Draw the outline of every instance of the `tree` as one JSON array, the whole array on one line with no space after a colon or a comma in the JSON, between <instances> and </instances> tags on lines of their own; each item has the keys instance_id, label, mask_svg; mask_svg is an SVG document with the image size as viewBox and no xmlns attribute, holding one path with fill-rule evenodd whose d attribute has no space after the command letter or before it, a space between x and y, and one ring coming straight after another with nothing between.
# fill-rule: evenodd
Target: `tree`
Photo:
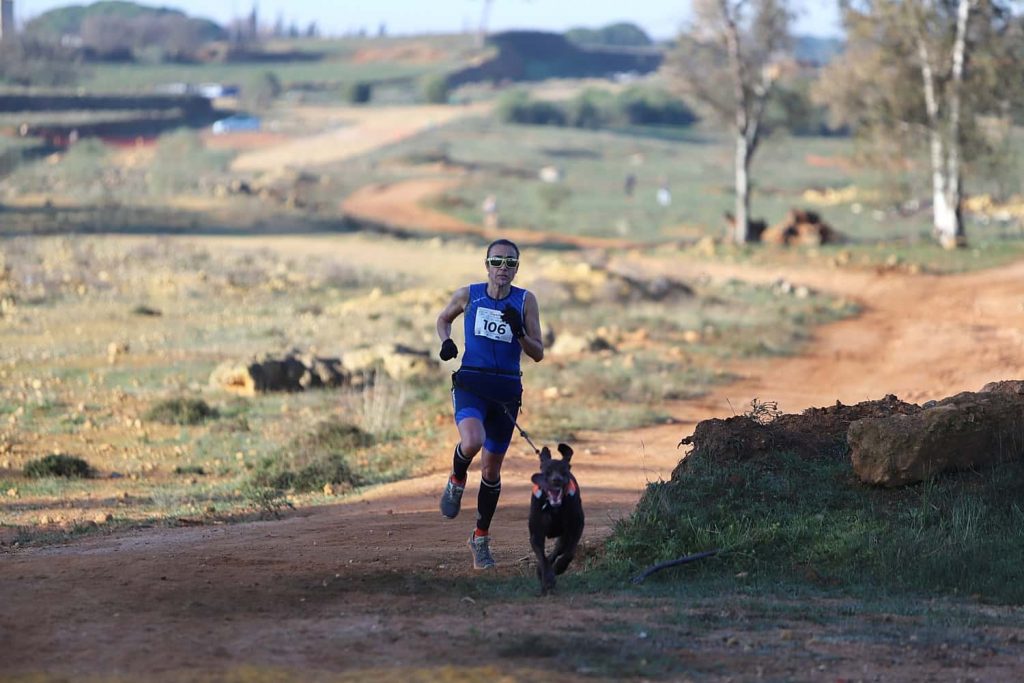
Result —
<instances>
[{"instance_id":1,"label":"tree","mask_svg":"<svg viewBox=\"0 0 1024 683\"><path fill-rule=\"evenodd\" d=\"M781 61L791 48L790 25L792 15L786 0L695 0L695 18L692 28L683 34L667 60L670 77L684 96L694 100L734 132L735 227L733 237L738 244L749 240L750 172L752 160L764 136L763 116L777 80L782 72Z\"/></svg>"},{"instance_id":2,"label":"tree","mask_svg":"<svg viewBox=\"0 0 1024 683\"><path fill-rule=\"evenodd\" d=\"M834 119L851 126L857 135L903 160L918 150L927 149L931 182L933 230L940 244L949 249L967 244L961 209L965 163L984 154L990 146L982 121L986 115L1005 116L1022 80L1021 61L1014 52L1019 50L1020 28L1007 4L992 0L841 0L848 39L847 50L824 70L816 90L816 97L829 106Z\"/></svg>"}]
</instances>

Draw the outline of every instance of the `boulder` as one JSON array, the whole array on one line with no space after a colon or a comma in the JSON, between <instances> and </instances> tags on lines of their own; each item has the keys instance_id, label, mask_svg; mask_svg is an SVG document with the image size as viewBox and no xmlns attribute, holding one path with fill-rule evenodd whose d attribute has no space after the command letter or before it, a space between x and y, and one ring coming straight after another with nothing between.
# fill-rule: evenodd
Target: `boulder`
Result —
<instances>
[{"instance_id":1,"label":"boulder","mask_svg":"<svg viewBox=\"0 0 1024 683\"><path fill-rule=\"evenodd\" d=\"M279 357L267 355L241 363L232 360L221 364L211 373L210 382L212 387L243 395L280 391L295 392L313 388L329 388L361 384L362 377L345 369L338 358L325 358L289 353Z\"/></svg>"},{"instance_id":2,"label":"boulder","mask_svg":"<svg viewBox=\"0 0 1024 683\"><path fill-rule=\"evenodd\" d=\"M850 424L847 435L854 470L862 482L888 487L895 487L923 481L942 472L984 468L1005 460L1020 458L1024 452L1024 397L1020 393L1021 384L1007 382L987 385L985 391L977 393L965 392L927 405L920 412L859 420Z\"/></svg>"},{"instance_id":3,"label":"boulder","mask_svg":"<svg viewBox=\"0 0 1024 683\"><path fill-rule=\"evenodd\" d=\"M818 213L797 209L791 209L782 221L764 230L760 235L760 239L763 243L787 246L819 246L823 244L833 244L845 242L844 236L823 221Z\"/></svg>"}]
</instances>

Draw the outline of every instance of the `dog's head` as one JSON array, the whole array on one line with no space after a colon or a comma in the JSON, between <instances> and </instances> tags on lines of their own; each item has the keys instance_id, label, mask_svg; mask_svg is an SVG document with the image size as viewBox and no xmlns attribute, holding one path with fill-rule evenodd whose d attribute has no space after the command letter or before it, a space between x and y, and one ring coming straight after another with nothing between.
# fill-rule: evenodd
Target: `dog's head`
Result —
<instances>
[{"instance_id":1,"label":"dog's head","mask_svg":"<svg viewBox=\"0 0 1024 683\"><path fill-rule=\"evenodd\" d=\"M550 450L547 446L543 447L540 452L540 472L533 475L531 479L534 484L534 495L539 498L546 497L550 507L559 507L562 503L565 495L572 485L572 478L570 472L570 461L574 451L567 445L561 442L557 448L563 458L557 460L553 459Z\"/></svg>"}]
</instances>

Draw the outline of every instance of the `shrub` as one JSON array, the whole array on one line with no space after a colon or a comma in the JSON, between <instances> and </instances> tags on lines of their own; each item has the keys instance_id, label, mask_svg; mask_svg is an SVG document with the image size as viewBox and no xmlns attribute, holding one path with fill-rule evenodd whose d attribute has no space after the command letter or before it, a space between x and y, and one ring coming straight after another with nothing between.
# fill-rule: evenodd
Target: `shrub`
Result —
<instances>
[{"instance_id":1,"label":"shrub","mask_svg":"<svg viewBox=\"0 0 1024 683\"><path fill-rule=\"evenodd\" d=\"M565 109L566 120L568 125L579 128L597 129L612 123L616 115L616 110L614 97L606 91L595 89L587 89L568 102Z\"/></svg>"},{"instance_id":2,"label":"shrub","mask_svg":"<svg viewBox=\"0 0 1024 683\"><path fill-rule=\"evenodd\" d=\"M522 91L515 91L502 96L499 100L497 106L497 114L501 122L534 125L551 125L564 126L566 122L566 115L557 105L549 102L531 100L528 94Z\"/></svg>"},{"instance_id":3,"label":"shrub","mask_svg":"<svg viewBox=\"0 0 1024 683\"><path fill-rule=\"evenodd\" d=\"M57 477L72 478L86 478L92 475L93 469L84 459L64 454L52 454L40 459L30 461L23 467L23 472L26 477L33 478Z\"/></svg>"},{"instance_id":4,"label":"shrub","mask_svg":"<svg viewBox=\"0 0 1024 683\"><path fill-rule=\"evenodd\" d=\"M254 486L301 491L318 490L326 484L340 485L343 489L363 485L363 477L356 472L349 460L351 451L374 444L374 438L354 425L334 420L330 420L321 424L313 433L299 438L276 457L265 460L253 480Z\"/></svg>"},{"instance_id":5,"label":"shrub","mask_svg":"<svg viewBox=\"0 0 1024 683\"><path fill-rule=\"evenodd\" d=\"M202 423L209 419L218 417L219 412L201 399L174 398L162 401L152 407L145 415L146 420L175 425L194 425Z\"/></svg>"},{"instance_id":6,"label":"shrub","mask_svg":"<svg viewBox=\"0 0 1024 683\"><path fill-rule=\"evenodd\" d=\"M683 126L693 124L697 119L696 114L681 100L672 96L664 90L632 86L619 93L618 104L621 112L627 123L634 125L664 125Z\"/></svg>"},{"instance_id":7,"label":"shrub","mask_svg":"<svg viewBox=\"0 0 1024 683\"><path fill-rule=\"evenodd\" d=\"M427 103L442 104L449 102L450 87L446 76L442 74L425 76L421 82L421 90L423 98Z\"/></svg>"},{"instance_id":8,"label":"shrub","mask_svg":"<svg viewBox=\"0 0 1024 683\"><path fill-rule=\"evenodd\" d=\"M346 84L343 88L342 95L345 101L352 104L363 104L369 102L372 96L372 86L369 82L361 81Z\"/></svg>"}]
</instances>

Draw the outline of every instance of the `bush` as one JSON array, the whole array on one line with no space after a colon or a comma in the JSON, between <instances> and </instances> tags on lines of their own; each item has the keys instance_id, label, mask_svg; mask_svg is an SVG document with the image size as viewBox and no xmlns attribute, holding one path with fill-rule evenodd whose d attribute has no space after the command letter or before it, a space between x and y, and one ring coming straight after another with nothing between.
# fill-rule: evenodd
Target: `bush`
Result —
<instances>
[{"instance_id":1,"label":"bush","mask_svg":"<svg viewBox=\"0 0 1024 683\"><path fill-rule=\"evenodd\" d=\"M633 125L664 125L683 126L693 124L697 119L696 114L686 106L684 102L662 90L633 86L621 92L618 98L618 106L626 122Z\"/></svg>"},{"instance_id":2,"label":"bush","mask_svg":"<svg viewBox=\"0 0 1024 683\"><path fill-rule=\"evenodd\" d=\"M566 116L562 109L555 104L548 102L531 100L527 93L520 91L515 91L502 96L499 100L497 106L497 114L500 120L507 123L511 123L531 125L549 125L564 126L566 122Z\"/></svg>"},{"instance_id":3,"label":"bush","mask_svg":"<svg viewBox=\"0 0 1024 683\"><path fill-rule=\"evenodd\" d=\"M449 102L450 87L446 76L442 74L425 76L421 82L421 90L423 98L427 103L442 104Z\"/></svg>"},{"instance_id":4,"label":"bush","mask_svg":"<svg viewBox=\"0 0 1024 683\"><path fill-rule=\"evenodd\" d=\"M145 419L171 425L194 425L202 423L209 419L216 418L219 414L217 410L211 407L201 399L175 398L162 401L151 408L145 415Z\"/></svg>"},{"instance_id":5,"label":"bush","mask_svg":"<svg viewBox=\"0 0 1024 683\"><path fill-rule=\"evenodd\" d=\"M93 471L90 465L84 459L64 454L51 454L41 459L33 460L27 463L23 468L23 472L26 477L33 478L57 477L72 478L86 478L91 476Z\"/></svg>"},{"instance_id":6,"label":"bush","mask_svg":"<svg viewBox=\"0 0 1024 683\"><path fill-rule=\"evenodd\" d=\"M320 425L313 433L297 439L277 457L266 459L252 481L255 486L300 491L312 491L320 489L326 484L338 485L344 488L351 488L364 484L363 477L356 472L349 462L351 451L374 444L374 438L355 426L347 423L331 420Z\"/></svg>"},{"instance_id":7,"label":"bush","mask_svg":"<svg viewBox=\"0 0 1024 683\"><path fill-rule=\"evenodd\" d=\"M579 128L597 129L613 123L616 113L615 99L611 94L605 91L596 89L587 89L568 102L565 108L566 122L571 126Z\"/></svg>"},{"instance_id":8,"label":"bush","mask_svg":"<svg viewBox=\"0 0 1024 683\"><path fill-rule=\"evenodd\" d=\"M369 102L372 96L372 85L364 80L347 84L343 87L342 96L345 101L352 104L363 104Z\"/></svg>"}]
</instances>

